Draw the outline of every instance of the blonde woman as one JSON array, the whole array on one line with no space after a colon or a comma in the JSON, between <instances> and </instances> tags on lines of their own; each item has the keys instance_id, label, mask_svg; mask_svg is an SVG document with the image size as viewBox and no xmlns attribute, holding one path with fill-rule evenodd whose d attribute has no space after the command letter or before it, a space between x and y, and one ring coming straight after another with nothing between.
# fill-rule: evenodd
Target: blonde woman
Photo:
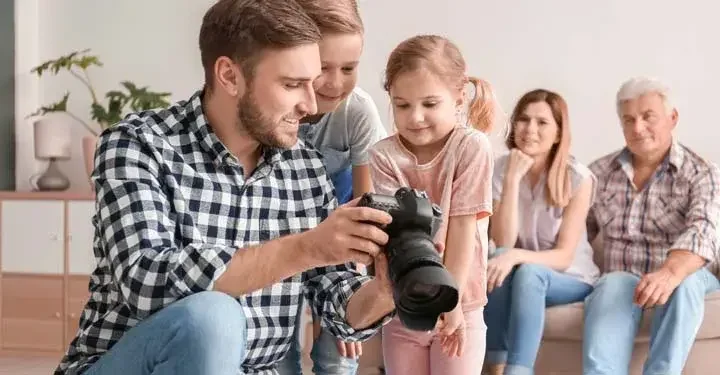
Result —
<instances>
[{"instance_id":1,"label":"blonde woman","mask_svg":"<svg viewBox=\"0 0 720 375\"><path fill-rule=\"evenodd\" d=\"M592 249L587 239L585 224L588 211L594 196L595 178L588 168L569 156L570 132L566 102L560 95L543 89L527 92L517 103L511 118L511 131L506 143L511 153L496 160L493 178L493 194L494 214L490 220L490 235L497 247L488 263L488 303L483 314L488 327L486 361L489 374L531 374L542 336L545 306L565 304L583 300L591 291L600 271L592 261Z\"/></svg>"}]
</instances>

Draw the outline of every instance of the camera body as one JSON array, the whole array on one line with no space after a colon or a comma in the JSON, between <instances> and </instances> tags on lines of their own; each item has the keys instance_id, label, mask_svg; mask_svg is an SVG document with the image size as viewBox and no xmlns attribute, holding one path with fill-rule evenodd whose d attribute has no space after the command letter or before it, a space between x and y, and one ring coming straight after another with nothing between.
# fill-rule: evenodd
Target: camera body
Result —
<instances>
[{"instance_id":1,"label":"camera body","mask_svg":"<svg viewBox=\"0 0 720 375\"><path fill-rule=\"evenodd\" d=\"M442 223L442 210L437 205L432 203L425 192L401 186L393 195L366 193L357 205L385 211L392 216L392 222L382 229L388 234L389 240L384 249L388 262L389 278L393 286L393 296L400 320L409 329L421 331L429 331L433 329L440 314L450 311L456 307L459 297L457 285L454 279L444 266L443 261L435 246L433 239Z\"/></svg>"}]
</instances>

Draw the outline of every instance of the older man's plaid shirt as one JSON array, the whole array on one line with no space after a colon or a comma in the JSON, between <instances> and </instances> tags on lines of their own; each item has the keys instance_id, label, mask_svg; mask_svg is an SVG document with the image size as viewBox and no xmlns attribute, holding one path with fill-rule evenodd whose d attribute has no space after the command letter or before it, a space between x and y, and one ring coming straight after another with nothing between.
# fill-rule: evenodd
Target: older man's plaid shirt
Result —
<instances>
[{"instance_id":1,"label":"older man's plaid shirt","mask_svg":"<svg viewBox=\"0 0 720 375\"><path fill-rule=\"evenodd\" d=\"M91 297L82 314L77 335L55 373L74 374L84 371L138 322L171 303L190 294L212 289L214 281L221 275L237 249L315 227L336 207L336 200L318 152L299 144L288 150L266 149L254 173L246 181L241 167L208 126L201 105L202 92L197 92L187 101L182 101L165 110L146 112L130 116L100 137L93 176L97 197L97 212L93 219L95 234L94 251L98 265L90 281ZM312 270L237 299L244 309L248 327L247 357L239 371L250 374L274 374L273 367L290 346L297 317L299 297L304 293L310 301L315 315L320 316L333 334L355 340L368 339L389 317L367 330L355 331L345 323L345 307L350 295L369 279L345 265ZM287 249L288 257L296 256L293 249Z\"/></svg>"},{"instance_id":2,"label":"older man's plaid shirt","mask_svg":"<svg viewBox=\"0 0 720 375\"><path fill-rule=\"evenodd\" d=\"M720 220L720 173L716 165L705 160L680 143L673 143L668 156L642 190L638 191L632 182L633 172L629 151L625 149L603 157L591 164L590 168L598 179L597 196L588 216L588 237L592 240L600 231L603 235L604 267L606 272L615 271L626 271L639 276L659 269L665 261L669 250L688 250L707 260L709 269L718 275L718 228Z\"/></svg>"}]
</instances>

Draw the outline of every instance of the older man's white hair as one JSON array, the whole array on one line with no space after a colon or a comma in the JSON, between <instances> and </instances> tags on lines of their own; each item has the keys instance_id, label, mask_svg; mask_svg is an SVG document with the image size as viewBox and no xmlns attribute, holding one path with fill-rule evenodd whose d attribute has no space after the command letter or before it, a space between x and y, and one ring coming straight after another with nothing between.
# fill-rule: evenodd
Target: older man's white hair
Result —
<instances>
[{"instance_id":1,"label":"older man's white hair","mask_svg":"<svg viewBox=\"0 0 720 375\"><path fill-rule=\"evenodd\" d=\"M659 80L655 78L645 77L634 77L623 83L617 93L616 101L617 112L619 116L622 103L629 100L633 100L647 94L656 94L660 96L663 102L667 114L669 114L675 109L671 99L669 87Z\"/></svg>"}]
</instances>

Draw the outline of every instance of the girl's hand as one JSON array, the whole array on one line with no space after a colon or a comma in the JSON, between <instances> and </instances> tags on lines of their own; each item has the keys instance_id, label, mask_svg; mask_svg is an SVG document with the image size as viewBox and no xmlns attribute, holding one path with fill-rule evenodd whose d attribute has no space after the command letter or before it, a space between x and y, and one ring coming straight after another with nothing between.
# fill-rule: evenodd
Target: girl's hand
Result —
<instances>
[{"instance_id":1,"label":"girl's hand","mask_svg":"<svg viewBox=\"0 0 720 375\"><path fill-rule=\"evenodd\" d=\"M488 261L488 286L487 284L488 293L491 293L496 288L500 287L505 279L513 269L519 262L513 250L508 250L496 256Z\"/></svg>"},{"instance_id":2,"label":"girl's hand","mask_svg":"<svg viewBox=\"0 0 720 375\"><path fill-rule=\"evenodd\" d=\"M440 343L444 353L451 357L458 357L462 355L465 342L466 332L464 314L461 306L459 303L456 308L449 312L442 314L436 326L436 331L440 339Z\"/></svg>"}]
</instances>

